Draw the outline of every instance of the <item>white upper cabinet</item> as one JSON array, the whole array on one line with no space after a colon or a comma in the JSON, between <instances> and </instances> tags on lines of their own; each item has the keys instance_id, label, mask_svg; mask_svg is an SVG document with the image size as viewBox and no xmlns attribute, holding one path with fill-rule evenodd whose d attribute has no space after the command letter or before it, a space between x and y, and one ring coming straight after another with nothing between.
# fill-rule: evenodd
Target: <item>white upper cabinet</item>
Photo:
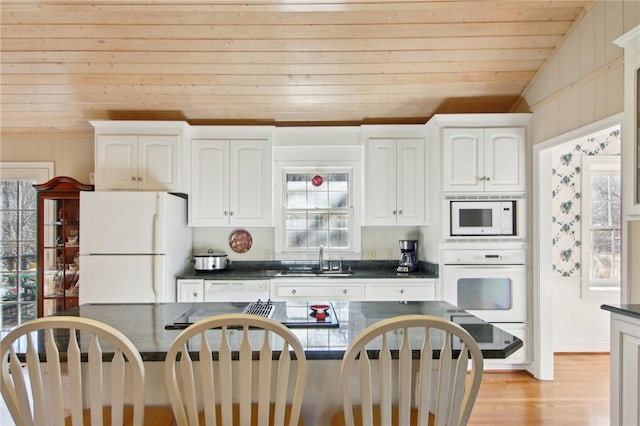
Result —
<instances>
[{"instance_id":1,"label":"white upper cabinet","mask_svg":"<svg viewBox=\"0 0 640 426\"><path fill-rule=\"evenodd\" d=\"M91 123L95 129L95 190L138 190L186 192L182 163L187 126L184 122L165 122L95 121Z\"/></svg>"},{"instance_id":2,"label":"white upper cabinet","mask_svg":"<svg viewBox=\"0 0 640 426\"><path fill-rule=\"evenodd\" d=\"M199 129L198 133L204 134L206 138L194 137L191 144L191 190L189 216L190 226L272 226L271 189L271 128L258 131L247 126L246 132L247 138L242 137L242 130L237 129L229 134L231 129Z\"/></svg>"},{"instance_id":3,"label":"white upper cabinet","mask_svg":"<svg viewBox=\"0 0 640 426\"><path fill-rule=\"evenodd\" d=\"M525 129L520 127L512 128L443 128L442 133L442 146L443 158L442 171L443 175L442 188L443 192L518 192L526 190L525 179Z\"/></svg>"},{"instance_id":4,"label":"white upper cabinet","mask_svg":"<svg viewBox=\"0 0 640 426\"><path fill-rule=\"evenodd\" d=\"M378 137L371 135L366 137L365 190L365 225L421 225L425 223L425 139L418 137Z\"/></svg>"}]
</instances>

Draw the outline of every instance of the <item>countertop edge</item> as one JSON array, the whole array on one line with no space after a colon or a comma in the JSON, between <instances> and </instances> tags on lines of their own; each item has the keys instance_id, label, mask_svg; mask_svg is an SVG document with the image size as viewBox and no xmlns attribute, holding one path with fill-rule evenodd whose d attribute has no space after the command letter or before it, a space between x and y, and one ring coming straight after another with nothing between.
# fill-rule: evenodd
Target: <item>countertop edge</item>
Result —
<instances>
[{"instance_id":1,"label":"countertop edge","mask_svg":"<svg viewBox=\"0 0 640 426\"><path fill-rule=\"evenodd\" d=\"M601 309L622 315L637 319L640 319L640 304L626 304L616 305L602 304Z\"/></svg>"}]
</instances>

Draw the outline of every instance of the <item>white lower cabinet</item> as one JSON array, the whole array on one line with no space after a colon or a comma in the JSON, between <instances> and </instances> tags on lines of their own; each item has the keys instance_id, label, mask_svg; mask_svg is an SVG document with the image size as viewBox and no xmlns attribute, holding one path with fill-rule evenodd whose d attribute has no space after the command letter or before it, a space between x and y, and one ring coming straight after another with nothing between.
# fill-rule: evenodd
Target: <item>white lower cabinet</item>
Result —
<instances>
[{"instance_id":1,"label":"white lower cabinet","mask_svg":"<svg viewBox=\"0 0 640 426\"><path fill-rule=\"evenodd\" d=\"M640 319L612 312L610 325L611 331L611 344L610 357L611 361L610 414L611 425L640 425L640 411L639 407L640 395Z\"/></svg>"},{"instance_id":2,"label":"white lower cabinet","mask_svg":"<svg viewBox=\"0 0 640 426\"><path fill-rule=\"evenodd\" d=\"M276 301L297 300L350 301L417 301L436 300L436 279L374 279L370 280L305 278L301 279L284 278L269 280L245 280L241 281L229 280L181 279L177 281L178 302L246 302L269 299Z\"/></svg>"},{"instance_id":3,"label":"white lower cabinet","mask_svg":"<svg viewBox=\"0 0 640 426\"><path fill-rule=\"evenodd\" d=\"M251 302L260 299L264 301L269 299L269 280L232 281L204 280L204 300L207 302Z\"/></svg>"},{"instance_id":4,"label":"white lower cabinet","mask_svg":"<svg viewBox=\"0 0 640 426\"><path fill-rule=\"evenodd\" d=\"M271 281L270 295L272 300L278 301L302 299L309 300L325 300L329 301L346 300L364 300L365 296L365 283L361 281L328 279L324 280L318 279L284 279L280 280L276 279Z\"/></svg>"},{"instance_id":5,"label":"white lower cabinet","mask_svg":"<svg viewBox=\"0 0 640 426\"><path fill-rule=\"evenodd\" d=\"M506 364L511 364L528 363L528 348L526 335L527 333L527 328L526 323L498 323L494 322L491 324L519 338L523 341L523 347L519 349L511 355L505 359L497 359L495 360L485 359L485 364L490 367L494 364L499 364L496 366L501 368Z\"/></svg>"},{"instance_id":6,"label":"white lower cabinet","mask_svg":"<svg viewBox=\"0 0 640 426\"><path fill-rule=\"evenodd\" d=\"M434 279L400 279L396 280L375 280L366 282L366 300L377 301L416 301L435 300L436 296L436 285Z\"/></svg>"},{"instance_id":7,"label":"white lower cabinet","mask_svg":"<svg viewBox=\"0 0 640 426\"><path fill-rule=\"evenodd\" d=\"M204 302L204 281L200 279L179 279L177 282L177 302L183 302L187 303L196 302Z\"/></svg>"},{"instance_id":8,"label":"white lower cabinet","mask_svg":"<svg viewBox=\"0 0 640 426\"><path fill-rule=\"evenodd\" d=\"M269 299L269 280L252 280L240 281L192 279L179 279L177 282L177 302L183 302L187 303L196 302L245 302Z\"/></svg>"}]
</instances>

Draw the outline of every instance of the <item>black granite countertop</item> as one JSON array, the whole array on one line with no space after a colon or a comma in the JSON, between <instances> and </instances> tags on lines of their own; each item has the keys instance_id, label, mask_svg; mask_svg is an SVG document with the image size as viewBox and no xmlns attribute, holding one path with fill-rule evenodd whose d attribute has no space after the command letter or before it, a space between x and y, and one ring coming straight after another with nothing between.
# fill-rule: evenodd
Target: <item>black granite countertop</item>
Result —
<instances>
[{"instance_id":1,"label":"black granite countertop","mask_svg":"<svg viewBox=\"0 0 640 426\"><path fill-rule=\"evenodd\" d=\"M438 278L438 265L426 262L420 262L418 271L407 273L396 273L397 261L345 261L342 268L351 272L347 275L333 276L329 274L320 275L319 278L362 279L392 279L423 278ZM213 272L185 271L176 278L181 279L233 280L255 280L281 278L290 278L279 275L282 271L296 267L275 261L258 261L256 262L232 262L229 268Z\"/></svg>"},{"instance_id":2,"label":"black granite countertop","mask_svg":"<svg viewBox=\"0 0 640 426\"><path fill-rule=\"evenodd\" d=\"M461 324L473 324L469 327L465 326L479 343L485 358L505 358L523 346L520 339L445 302L435 301L401 303L397 302L364 302L340 301L332 303L339 321L339 328L300 328L292 329L302 342L307 358L311 360L319 360L342 359L345 351L355 336L365 328L381 320L395 316L409 314L421 314L434 315L447 318ZM77 315L102 321L113 326L123 332L134 344L140 352L144 361L163 361L170 345L180 331L164 328L193 307L192 303L171 303L169 304L83 305L60 313L60 315ZM242 311L246 305L235 303L198 303L198 309L208 308L212 315Z\"/></svg>"},{"instance_id":3,"label":"black granite countertop","mask_svg":"<svg viewBox=\"0 0 640 426\"><path fill-rule=\"evenodd\" d=\"M615 313L635 318L640 320L640 304L628 304L612 305L602 304L601 309L609 311Z\"/></svg>"}]
</instances>

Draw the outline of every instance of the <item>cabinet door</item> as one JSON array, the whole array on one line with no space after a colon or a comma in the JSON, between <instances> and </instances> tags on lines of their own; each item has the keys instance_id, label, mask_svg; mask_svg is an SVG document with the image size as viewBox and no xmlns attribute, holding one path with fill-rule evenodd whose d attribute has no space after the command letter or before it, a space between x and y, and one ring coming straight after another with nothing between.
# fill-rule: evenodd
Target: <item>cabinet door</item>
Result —
<instances>
[{"instance_id":1,"label":"cabinet door","mask_svg":"<svg viewBox=\"0 0 640 426\"><path fill-rule=\"evenodd\" d=\"M484 188L484 180L480 180L484 175L484 169L482 153L483 129L469 129L447 128L442 130L443 172L443 191L447 192L482 191Z\"/></svg>"},{"instance_id":2,"label":"cabinet door","mask_svg":"<svg viewBox=\"0 0 640 426\"><path fill-rule=\"evenodd\" d=\"M525 184L525 132L523 128L496 128L494 129L485 129L484 140L484 181L485 191L498 191L502 192L515 191L523 191L526 189Z\"/></svg>"},{"instance_id":3,"label":"cabinet door","mask_svg":"<svg viewBox=\"0 0 640 426\"><path fill-rule=\"evenodd\" d=\"M267 140L231 140L230 145L230 153L229 206L230 224L234 225L255 226L271 226L271 155L270 145Z\"/></svg>"},{"instance_id":4,"label":"cabinet door","mask_svg":"<svg viewBox=\"0 0 640 426\"><path fill-rule=\"evenodd\" d=\"M195 279L197 280L186 280L182 279L177 281L177 302L182 302L186 303L195 302L204 302L203 280Z\"/></svg>"},{"instance_id":5,"label":"cabinet door","mask_svg":"<svg viewBox=\"0 0 640 426\"><path fill-rule=\"evenodd\" d=\"M96 150L95 159L96 165L95 186L96 190L108 190L137 189L138 185L138 161L137 136L131 135L98 135L96 142Z\"/></svg>"},{"instance_id":6,"label":"cabinet door","mask_svg":"<svg viewBox=\"0 0 640 426\"><path fill-rule=\"evenodd\" d=\"M396 194L397 216L397 224L404 225L420 225L424 223L425 203L425 186L424 175L425 171L424 144L424 139L401 139L397 141L396 150L396 173L397 183Z\"/></svg>"},{"instance_id":7,"label":"cabinet door","mask_svg":"<svg viewBox=\"0 0 640 426\"><path fill-rule=\"evenodd\" d=\"M138 189L143 190L168 191L180 191L179 156L179 145L180 141L177 135L140 135L138 139Z\"/></svg>"},{"instance_id":8,"label":"cabinet door","mask_svg":"<svg viewBox=\"0 0 640 426\"><path fill-rule=\"evenodd\" d=\"M229 144L228 140L210 140L203 139L192 141L191 163L191 195L189 199L189 225L194 226L223 226L229 224L228 207L229 193L228 170Z\"/></svg>"},{"instance_id":9,"label":"cabinet door","mask_svg":"<svg viewBox=\"0 0 640 426\"><path fill-rule=\"evenodd\" d=\"M396 205L397 188L396 181L396 139L369 139L366 149L366 171L365 190L366 194L365 209L365 220L368 225L391 225L396 223L397 206Z\"/></svg>"}]
</instances>

